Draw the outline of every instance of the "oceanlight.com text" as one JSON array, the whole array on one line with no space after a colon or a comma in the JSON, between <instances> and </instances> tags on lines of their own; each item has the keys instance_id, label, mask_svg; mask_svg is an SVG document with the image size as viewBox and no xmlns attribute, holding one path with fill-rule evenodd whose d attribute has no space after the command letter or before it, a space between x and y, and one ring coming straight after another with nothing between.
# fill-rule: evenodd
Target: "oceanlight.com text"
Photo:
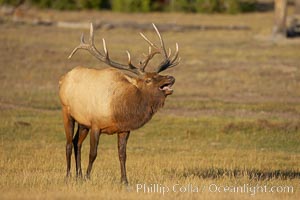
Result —
<instances>
[{"instance_id":1,"label":"oceanlight.com text","mask_svg":"<svg viewBox=\"0 0 300 200\"><path fill-rule=\"evenodd\" d=\"M263 185L255 184L257 185L252 184L230 185L225 185L217 184L213 183L205 185L206 184L200 185L193 184L191 183L182 185L177 183L172 185L166 185L157 183L149 184L140 183L136 185L135 191L138 193L147 193L145 194L154 193L158 193L164 195L171 193L202 193L206 192L211 193L243 193L248 194L252 196L261 193L294 193L294 187L285 185Z\"/></svg>"}]
</instances>

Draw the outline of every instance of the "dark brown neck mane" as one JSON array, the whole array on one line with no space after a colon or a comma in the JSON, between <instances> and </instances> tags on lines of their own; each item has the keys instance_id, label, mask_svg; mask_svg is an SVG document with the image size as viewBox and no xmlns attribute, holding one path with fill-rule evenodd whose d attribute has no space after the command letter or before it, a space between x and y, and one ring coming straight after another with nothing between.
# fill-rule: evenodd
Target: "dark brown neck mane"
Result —
<instances>
[{"instance_id":1,"label":"dark brown neck mane","mask_svg":"<svg viewBox=\"0 0 300 200\"><path fill-rule=\"evenodd\" d=\"M114 123L118 126L119 131L128 131L133 130L139 128L149 121L152 117L158 110L160 108L164 106L165 96L161 95L162 96L156 96L151 93L147 91L143 91L139 89L135 88L134 90L128 90L122 95L118 96L115 102L112 103L113 119Z\"/></svg>"}]
</instances>

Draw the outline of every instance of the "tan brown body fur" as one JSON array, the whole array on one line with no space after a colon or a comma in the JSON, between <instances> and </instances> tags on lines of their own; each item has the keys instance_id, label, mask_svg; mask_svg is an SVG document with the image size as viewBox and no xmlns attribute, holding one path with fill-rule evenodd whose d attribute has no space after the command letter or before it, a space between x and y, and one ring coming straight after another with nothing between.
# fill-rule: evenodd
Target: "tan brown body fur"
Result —
<instances>
[{"instance_id":1,"label":"tan brown body fur","mask_svg":"<svg viewBox=\"0 0 300 200\"><path fill-rule=\"evenodd\" d=\"M71 116L79 123L89 128L93 127L99 129L101 133L106 133L110 134L133 130L140 127L150 120L153 114L164 104L165 96L152 91L144 89L144 81L138 78L133 78L126 75L118 70L111 68L100 70L80 67L76 67L60 79L60 89L59 94L62 105L66 108Z\"/></svg>"}]
</instances>

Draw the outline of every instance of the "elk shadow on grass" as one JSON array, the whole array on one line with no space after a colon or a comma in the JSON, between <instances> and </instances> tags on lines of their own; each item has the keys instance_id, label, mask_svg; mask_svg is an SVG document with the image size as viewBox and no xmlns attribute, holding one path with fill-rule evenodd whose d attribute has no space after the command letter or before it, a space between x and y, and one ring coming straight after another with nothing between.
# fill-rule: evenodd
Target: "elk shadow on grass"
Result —
<instances>
[{"instance_id":1,"label":"elk shadow on grass","mask_svg":"<svg viewBox=\"0 0 300 200\"><path fill-rule=\"evenodd\" d=\"M203 179L218 179L226 177L229 178L241 178L245 177L249 179L250 180L263 180L278 179L282 180L293 179L300 179L300 171L296 171L291 169L289 170L275 170L247 169L242 169L236 168L232 169L220 168L210 167L212 168L187 168L180 171L173 169L166 171L167 174L174 176L187 178L190 177L197 177Z\"/></svg>"}]
</instances>

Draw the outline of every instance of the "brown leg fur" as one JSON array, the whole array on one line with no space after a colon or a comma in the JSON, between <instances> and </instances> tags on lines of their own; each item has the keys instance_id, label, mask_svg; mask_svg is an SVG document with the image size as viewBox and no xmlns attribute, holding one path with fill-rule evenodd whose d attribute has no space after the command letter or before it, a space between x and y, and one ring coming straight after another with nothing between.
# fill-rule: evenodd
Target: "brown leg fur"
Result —
<instances>
[{"instance_id":1,"label":"brown leg fur","mask_svg":"<svg viewBox=\"0 0 300 200\"><path fill-rule=\"evenodd\" d=\"M126 174L126 148L127 142L130 134L129 130L128 132L119 133L118 136L118 148L119 158L121 170L121 183L124 184L128 184L128 182Z\"/></svg>"},{"instance_id":2,"label":"brown leg fur","mask_svg":"<svg viewBox=\"0 0 300 200\"><path fill-rule=\"evenodd\" d=\"M92 128L90 135L90 150L89 159L89 163L86 174L86 178L90 179L90 175L92 168L93 162L94 162L97 156L97 151L100 135L100 131L98 129L94 129Z\"/></svg>"},{"instance_id":3,"label":"brown leg fur","mask_svg":"<svg viewBox=\"0 0 300 200\"><path fill-rule=\"evenodd\" d=\"M78 124L78 128L75 136L73 140L74 150L75 155L76 171L76 177L82 178L81 159L81 150L82 144L86 137L89 131L90 130L86 127L80 124Z\"/></svg>"},{"instance_id":4,"label":"brown leg fur","mask_svg":"<svg viewBox=\"0 0 300 200\"><path fill-rule=\"evenodd\" d=\"M72 141L74 133L74 125L75 121L69 113L68 114L67 108L64 107L62 111L63 111L63 118L65 131L66 137L66 152L67 170L66 177L70 177L71 160L72 148Z\"/></svg>"}]
</instances>

